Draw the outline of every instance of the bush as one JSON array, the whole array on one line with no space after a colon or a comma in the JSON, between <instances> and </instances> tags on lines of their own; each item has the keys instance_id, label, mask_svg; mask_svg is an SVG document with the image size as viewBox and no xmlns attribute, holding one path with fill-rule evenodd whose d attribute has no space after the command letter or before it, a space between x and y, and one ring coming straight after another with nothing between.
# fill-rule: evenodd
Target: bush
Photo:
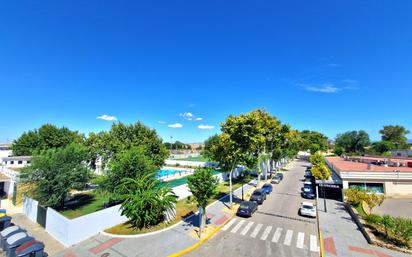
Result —
<instances>
[{"instance_id":1,"label":"bush","mask_svg":"<svg viewBox=\"0 0 412 257\"><path fill-rule=\"evenodd\" d=\"M365 192L365 191L357 189L358 188L349 188L344 191L344 194L348 203L355 206L360 205L365 198L366 193Z\"/></svg>"},{"instance_id":2,"label":"bush","mask_svg":"<svg viewBox=\"0 0 412 257\"><path fill-rule=\"evenodd\" d=\"M380 216L375 214L370 214L368 215L364 218L366 222L370 225L380 225L382 223L382 219L384 219Z\"/></svg>"},{"instance_id":3,"label":"bush","mask_svg":"<svg viewBox=\"0 0 412 257\"><path fill-rule=\"evenodd\" d=\"M392 231L394 234L396 238L401 239L401 241L407 245L408 245L409 241L412 240L412 220L404 218L398 217L394 218L393 219L393 226Z\"/></svg>"}]
</instances>

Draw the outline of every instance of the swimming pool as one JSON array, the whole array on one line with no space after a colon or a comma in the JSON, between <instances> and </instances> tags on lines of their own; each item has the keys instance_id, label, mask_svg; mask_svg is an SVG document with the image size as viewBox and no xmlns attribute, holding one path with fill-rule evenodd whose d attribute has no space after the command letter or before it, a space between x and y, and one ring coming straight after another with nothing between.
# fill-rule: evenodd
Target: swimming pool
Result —
<instances>
[{"instance_id":1,"label":"swimming pool","mask_svg":"<svg viewBox=\"0 0 412 257\"><path fill-rule=\"evenodd\" d=\"M179 179L171 180L166 182L162 182L162 186L166 186L167 185L172 188L175 187L188 183L187 182L188 177L184 177ZM213 174L215 175L223 172L220 170L213 170Z\"/></svg>"},{"instance_id":2,"label":"swimming pool","mask_svg":"<svg viewBox=\"0 0 412 257\"><path fill-rule=\"evenodd\" d=\"M157 176L158 178L167 177L174 175L179 175L179 176L184 174L191 173L193 172L190 170L183 170L165 169L161 169L157 174Z\"/></svg>"}]
</instances>

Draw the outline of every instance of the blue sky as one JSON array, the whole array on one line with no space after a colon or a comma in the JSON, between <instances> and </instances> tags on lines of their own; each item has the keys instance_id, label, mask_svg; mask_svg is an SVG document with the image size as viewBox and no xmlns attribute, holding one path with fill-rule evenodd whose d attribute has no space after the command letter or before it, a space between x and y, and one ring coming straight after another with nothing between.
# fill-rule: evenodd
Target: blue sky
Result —
<instances>
[{"instance_id":1,"label":"blue sky","mask_svg":"<svg viewBox=\"0 0 412 257\"><path fill-rule=\"evenodd\" d=\"M273 1L111 1L84 1L6 1L0 7L0 76L1 102L0 141L12 140L25 131L49 122L85 133L109 129L111 122L96 118L103 115L114 116L118 120L129 123L139 120L156 129L162 137L168 140L170 136L185 142L198 142L219 131L219 124L230 114L236 114L258 108L265 108L284 122L298 129L319 130L332 138L338 133L356 129L365 129L373 139L379 139L378 129L387 124L401 124L412 130L411 102L412 90L412 1L285 1L281 3ZM177 123L182 124L181 128L167 127ZM183 113L191 113L194 117L190 118Z\"/></svg>"}]
</instances>

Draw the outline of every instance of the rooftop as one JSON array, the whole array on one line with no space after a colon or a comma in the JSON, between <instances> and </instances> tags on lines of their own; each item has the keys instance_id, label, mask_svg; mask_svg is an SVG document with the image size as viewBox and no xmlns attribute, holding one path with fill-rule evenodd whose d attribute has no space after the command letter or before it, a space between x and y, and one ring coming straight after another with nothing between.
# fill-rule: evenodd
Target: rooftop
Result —
<instances>
[{"instance_id":1,"label":"rooftop","mask_svg":"<svg viewBox=\"0 0 412 257\"><path fill-rule=\"evenodd\" d=\"M412 173L412 159L408 158L404 159L388 157L389 158L381 157L346 157L345 159L341 157L326 157L326 160L332 165L339 171L350 172L392 172L396 171L403 172Z\"/></svg>"}]
</instances>

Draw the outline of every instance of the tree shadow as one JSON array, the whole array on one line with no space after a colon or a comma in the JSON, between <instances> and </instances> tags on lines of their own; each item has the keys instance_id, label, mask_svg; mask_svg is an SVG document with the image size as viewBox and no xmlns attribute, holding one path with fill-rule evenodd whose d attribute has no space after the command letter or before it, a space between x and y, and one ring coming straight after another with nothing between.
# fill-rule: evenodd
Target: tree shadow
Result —
<instances>
[{"instance_id":1,"label":"tree shadow","mask_svg":"<svg viewBox=\"0 0 412 257\"><path fill-rule=\"evenodd\" d=\"M74 210L89 204L95 200L95 196L91 194L77 194L71 199L67 201L65 201L64 208L64 210Z\"/></svg>"}]
</instances>

